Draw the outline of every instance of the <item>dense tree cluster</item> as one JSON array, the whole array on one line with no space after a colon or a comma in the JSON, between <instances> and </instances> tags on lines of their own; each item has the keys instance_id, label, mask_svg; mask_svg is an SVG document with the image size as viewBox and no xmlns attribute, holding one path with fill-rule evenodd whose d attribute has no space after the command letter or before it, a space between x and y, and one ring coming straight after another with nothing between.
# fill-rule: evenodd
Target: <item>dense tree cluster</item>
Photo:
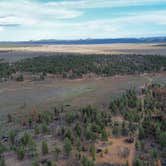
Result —
<instances>
[{"instance_id":1,"label":"dense tree cluster","mask_svg":"<svg viewBox=\"0 0 166 166\"><path fill-rule=\"evenodd\" d=\"M141 100L139 100L136 93L134 89L129 89L131 90L127 90L125 94L124 94L119 98L115 100L111 101L109 107L111 111L114 115L121 114L124 118L126 120L134 122L138 122L140 120L141 104Z\"/></svg>"},{"instance_id":2,"label":"dense tree cluster","mask_svg":"<svg viewBox=\"0 0 166 166\"><path fill-rule=\"evenodd\" d=\"M11 75L14 71L13 67L10 66L9 63L5 62L4 61L0 59L0 78L9 78L10 75L11 77Z\"/></svg>"},{"instance_id":3,"label":"dense tree cluster","mask_svg":"<svg viewBox=\"0 0 166 166\"><path fill-rule=\"evenodd\" d=\"M76 78L81 77L86 74L93 73L97 75L106 76L110 76L118 74L122 75L125 74L131 74L149 72L153 72L166 69L166 57L150 55L84 55L78 54L80 55L66 54L59 54L54 56L44 56L26 59L10 64L6 62L0 61L0 78L4 77L7 78L13 73L18 72L16 71L22 72L26 72L39 73L41 78L43 80L47 73L55 74L60 75L65 78Z\"/></svg>"},{"instance_id":4,"label":"dense tree cluster","mask_svg":"<svg viewBox=\"0 0 166 166\"><path fill-rule=\"evenodd\" d=\"M38 57L31 59L27 59L20 62L16 63L16 66L17 70L21 71L25 71L39 73L43 72L47 73L60 74L64 76L62 77L67 77L72 78L81 77L85 74L92 73L94 73L98 75L110 76L118 74L126 74L141 73L146 72L157 71L164 67L165 70L166 64L166 58L164 57L150 55L146 56L140 55L89 55L65 55L61 54L63 55L54 56Z\"/></svg>"}]
</instances>

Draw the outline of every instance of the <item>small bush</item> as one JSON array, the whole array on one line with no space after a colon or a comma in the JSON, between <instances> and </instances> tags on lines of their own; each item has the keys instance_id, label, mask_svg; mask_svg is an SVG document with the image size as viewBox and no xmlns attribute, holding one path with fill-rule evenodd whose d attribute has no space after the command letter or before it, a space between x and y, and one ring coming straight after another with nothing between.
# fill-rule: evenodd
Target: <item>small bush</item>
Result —
<instances>
[{"instance_id":1,"label":"small bush","mask_svg":"<svg viewBox=\"0 0 166 166\"><path fill-rule=\"evenodd\" d=\"M58 147L56 146L55 145L54 152L55 159L57 162L59 154L60 151Z\"/></svg>"},{"instance_id":2,"label":"small bush","mask_svg":"<svg viewBox=\"0 0 166 166\"><path fill-rule=\"evenodd\" d=\"M0 156L0 166L6 166L4 157Z\"/></svg>"},{"instance_id":3,"label":"small bush","mask_svg":"<svg viewBox=\"0 0 166 166\"><path fill-rule=\"evenodd\" d=\"M29 143L31 139L31 135L28 133L26 131L21 139L22 144L25 146Z\"/></svg>"},{"instance_id":4,"label":"small bush","mask_svg":"<svg viewBox=\"0 0 166 166\"><path fill-rule=\"evenodd\" d=\"M32 163L32 166L39 166L39 164L38 160L35 159Z\"/></svg>"},{"instance_id":5,"label":"small bush","mask_svg":"<svg viewBox=\"0 0 166 166\"><path fill-rule=\"evenodd\" d=\"M25 151L24 147L20 146L22 147L20 147L16 150L17 154L17 158L20 160L23 160L25 155Z\"/></svg>"},{"instance_id":6,"label":"small bush","mask_svg":"<svg viewBox=\"0 0 166 166\"><path fill-rule=\"evenodd\" d=\"M102 138L103 141L107 141L108 140L108 136L106 131L107 130L103 129L101 134Z\"/></svg>"},{"instance_id":7,"label":"small bush","mask_svg":"<svg viewBox=\"0 0 166 166\"><path fill-rule=\"evenodd\" d=\"M95 145L92 144L90 147L90 151L89 149L92 159L93 160L95 160L96 156L96 152Z\"/></svg>"},{"instance_id":8,"label":"small bush","mask_svg":"<svg viewBox=\"0 0 166 166\"><path fill-rule=\"evenodd\" d=\"M48 128L46 123L43 123L42 126L42 133L47 133L48 132Z\"/></svg>"},{"instance_id":9,"label":"small bush","mask_svg":"<svg viewBox=\"0 0 166 166\"><path fill-rule=\"evenodd\" d=\"M11 130L9 133L9 140L12 145L14 145L15 141L16 133L14 130Z\"/></svg>"},{"instance_id":10,"label":"small bush","mask_svg":"<svg viewBox=\"0 0 166 166\"><path fill-rule=\"evenodd\" d=\"M94 162L93 161L88 159L87 157L83 156L81 161L82 165L83 166L94 166Z\"/></svg>"},{"instance_id":11,"label":"small bush","mask_svg":"<svg viewBox=\"0 0 166 166\"><path fill-rule=\"evenodd\" d=\"M48 154L48 146L46 141L43 141L42 144L42 154L44 155Z\"/></svg>"},{"instance_id":12,"label":"small bush","mask_svg":"<svg viewBox=\"0 0 166 166\"><path fill-rule=\"evenodd\" d=\"M22 74L20 75L16 78L16 81L24 81L24 78Z\"/></svg>"},{"instance_id":13,"label":"small bush","mask_svg":"<svg viewBox=\"0 0 166 166\"><path fill-rule=\"evenodd\" d=\"M66 121L69 123L71 123L76 119L77 115L75 112L71 111L72 112L67 112L66 115Z\"/></svg>"},{"instance_id":14,"label":"small bush","mask_svg":"<svg viewBox=\"0 0 166 166\"><path fill-rule=\"evenodd\" d=\"M65 154L66 154L68 157L72 149L72 146L71 141L67 136L64 141L64 148L63 146Z\"/></svg>"},{"instance_id":15,"label":"small bush","mask_svg":"<svg viewBox=\"0 0 166 166\"><path fill-rule=\"evenodd\" d=\"M6 148L1 142L0 145L0 156L5 152Z\"/></svg>"},{"instance_id":16,"label":"small bush","mask_svg":"<svg viewBox=\"0 0 166 166\"><path fill-rule=\"evenodd\" d=\"M34 130L35 131L35 135L38 135L40 132L40 130L38 126L36 126Z\"/></svg>"}]
</instances>

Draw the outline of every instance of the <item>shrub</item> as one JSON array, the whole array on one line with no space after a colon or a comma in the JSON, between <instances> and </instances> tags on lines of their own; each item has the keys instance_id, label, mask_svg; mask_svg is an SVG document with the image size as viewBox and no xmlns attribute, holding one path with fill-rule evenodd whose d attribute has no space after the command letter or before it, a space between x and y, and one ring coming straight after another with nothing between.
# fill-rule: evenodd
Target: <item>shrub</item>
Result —
<instances>
[{"instance_id":1,"label":"shrub","mask_svg":"<svg viewBox=\"0 0 166 166\"><path fill-rule=\"evenodd\" d=\"M72 146L71 141L67 136L64 141L64 146L63 146L65 154L66 154L68 157L72 149Z\"/></svg>"},{"instance_id":2,"label":"shrub","mask_svg":"<svg viewBox=\"0 0 166 166\"><path fill-rule=\"evenodd\" d=\"M158 154L157 149L152 149L151 154L154 159L157 159L158 158Z\"/></svg>"},{"instance_id":3,"label":"shrub","mask_svg":"<svg viewBox=\"0 0 166 166\"><path fill-rule=\"evenodd\" d=\"M87 157L83 156L81 161L82 165L83 166L94 166L94 162L92 160L88 160Z\"/></svg>"},{"instance_id":4,"label":"shrub","mask_svg":"<svg viewBox=\"0 0 166 166\"><path fill-rule=\"evenodd\" d=\"M145 134L144 129L141 125L139 128L139 139L144 139L145 138Z\"/></svg>"},{"instance_id":5,"label":"shrub","mask_svg":"<svg viewBox=\"0 0 166 166\"><path fill-rule=\"evenodd\" d=\"M34 159L33 163L32 161L32 166L39 166L39 164L38 160Z\"/></svg>"},{"instance_id":6,"label":"shrub","mask_svg":"<svg viewBox=\"0 0 166 166\"><path fill-rule=\"evenodd\" d=\"M69 111L71 112L67 112L66 115L66 121L69 123L71 123L76 119L77 115L74 111Z\"/></svg>"},{"instance_id":7,"label":"shrub","mask_svg":"<svg viewBox=\"0 0 166 166\"><path fill-rule=\"evenodd\" d=\"M19 147L16 151L17 155L17 157L19 160L23 160L25 155L25 150L23 146Z\"/></svg>"},{"instance_id":8,"label":"shrub","mask_svg":"<svg viewBox=\"0 0 166 166\"><path fill-rule=\"evenodd\" d=\"M118 123L116 122L115 122L112 132L112 134L116 136L120 136L121 132L121 129Z\"/></svg>"},{"instance_id":9,"label":"shrub","mask_svg":"<svg viewBox=\"0 0 166 166\"><path fill-rule=\"evenodd\" d=\"M31 136L29 133L25 132L22 138L21 139L22 144L25 146L30 142Z\"/></svg>"},{"instance_id":10,"label":"shrub","mask_svg":"<svg viewBox=\"0 0 166 166\"><path fill-rule=\"evenodd\" d=\"M45 166L52 166L52 162L51 161L47 161L44 165Z\"/></svg>"},{"instance_id":11,"label":"shrub","mask_svg":"<svg viewBox=\"0 0 166 166\"><path fill-rule=\"evenodd\" d=\"M24 81L24 78L22 74L20 75L16 78L16 81Z\"/></svg>"},{"instance_id":12,"label":"shrub","mask_svg":"<svg viewBox=\"0 0 166 166\"><path fill-rule=\"evenodd\" d=\"M12 115L10 114L7 115L8 123L11 123L12 121Z\"/></svg>"},{"instance_id":13,"label":"shrub","mask_svg":"<svg viewBox=\"0 0 166 166\"><path fill-rule=\"evenodd\" d=\"M0 156L0 166L6 166L4 157L2 156Z\"/></svg>"},{"instance_id":14,"label":"shrub","mask_svg":"<svg viewBox=\"0 0 166 166\"><path fill-rule=\"evenodd\" d=\"M90 144L90 151L89 149L92 159L95 160L96 155L96 151L95 146L93 143L91 146Z\"/></svg>"},{"instance_id":15,"label":"shrub","mask_svg":"<svg viewBox=\"0 0 166 166\"><path fill-rule=\"evenodd\" d=\"M97 134L96 133L92 131L91 124L88 124L85 131L85 135L87 140L96 140L97 136Z\"/></svg>"},{"instance_id":16,"label":"shrub","mask_svg":"<svg viewBox=\"0 0 166 166\"><path fill-rule=\"evenodd\" d=\"M12 145L14 145L15 141L16 133L14 130L11 130L9 133L9 140Z\"/></svg>"},{"instance_id":17,"label":"shrub","mask_svg":"<svg viewBox=\"0 0 166 166\"><path fill-rule=\"evenodd\" d=\"M58 147L56 146L55 145L54 152L55 159L57 162L59 154L60 151Z\"/></svg>"},{"instance_id":18,"label":"shrub","mask_svg":"<svg viewBox=\"0 0 166 166\"><path fill-rule=\"evenodd\" d=\"M123 120L122 127L121 131L123 136L127 136L129 131L128 130L124 121Z\"/></svg>"},{"instance_id":19,"label":"shrub","mask_svg":"<svg viewBox=\"0 0 166 166\"><path fill-rule=\"evenodd\" d=\"M48 128L46 123L43 123L42 126L42 133L47 133L48 132Z\"/></svg>"},{"instance_id":20,"label":"shrub","mask_svg":"<svg viewBox=\"0 0 166 166\"><path fill-rule=\"evenodd\" d=\"M101 134L102 138L103 141L107 141L108 140L108 136L106 131L107 130L103 129Z\"/></svg>"},{"instance_id":21,"label":"shrub","mask_svg":"<svg viewBox=\"0 0 166 166\"><path fill-rule=\"evenodd\" d=\"M161 146L162 147L166 147L166 132L161 132L159 136L159 142Z\"/></svg>"},{"instance_id":22,"label":"shrub","mask_svg":"<svg viewBox=\"0 0 166 166\"><path fill-rule=\"evenodd\" d=\"M48 146L46 141L43 141L42 144L42 154L44 155L48 154Z\"/></svg>"},{"instance_id":23,"label":"shrub","mask_svg":"<svg viewBox=\"0 0 166 166\"><path fill-rule=\"evenodd\" d=\"M141 140L140 143L141 150L144 151L145 148L145 144L144 140Z\"/></svg>"},{"instance_id":24,"label":"shrub","mask_svg":"<svg viewBox=\"0 0 166 166\"><path fill-rule=\"evenodd\" d=\"M129 166L129 164L127 160L124 166Z\"/></svg>"},{"instance_id":25,"label":"shrub","mask_svg":"<svg viewBox=\"0 0 166 166\"><path fill-rule=\"evenodd\" d=\"M35 126L34 132L35 130L35 135L39 134L40 132L40 130L38 126Z\"/></svg>"},{"instance_id":26,"label":"shrub","mask_svg":"<svg viewBox=\"0 0 166 166\"><path fill-rule=\"evenodd\" d=\"M0 156L5 152L6 148L1 142L0 145Z\"/></svg>"},{"instance_id":27,"label":"shrub","mask_svg":"<svg viewBox=\"0 0 166 166\"><path fill-rule=\"evenodd\" d=\"M77 135L79 138L81 135L81 128L78 122L75 126L75 128L74 128Z\"/></svg>"},{"instance_id":28,"label":"shrub","mask_svg":"<svg viewBox=\"0 0 166 166\"><path fill-rule=\"evenodd\" d=\"M37 157L38 153L37 151L37 147L35 141L31 139L29 142L28 151L28 156L31 157Z\"/></svg>"},{"instance_id":29,"label":"shrub","mask_svg":"<svg viewBox=\"0 0 166 166\"><path fill-rule=\"evenodd\" d=\"M143 162L139 159L135 159L133 163L133 166L143 166Z\"/></svg>"}]
</instances>

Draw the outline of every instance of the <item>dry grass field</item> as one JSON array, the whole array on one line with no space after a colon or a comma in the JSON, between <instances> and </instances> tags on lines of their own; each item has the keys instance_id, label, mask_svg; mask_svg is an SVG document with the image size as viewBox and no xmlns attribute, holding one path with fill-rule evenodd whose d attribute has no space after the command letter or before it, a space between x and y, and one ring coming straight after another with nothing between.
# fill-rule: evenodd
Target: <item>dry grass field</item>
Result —
<instances>
[{"instance_id":1,"label":"dry grass field","mask_svg":"<svg viewBox=\"0 0 166 166\"><path fill-rule=\"evenodd\" d=\"M1 46L0 48L0 52L5 51L16 51L35 52L51 52L56 53L54 52L73 53L94 54L148 54L146 55L151 54L166 55L166 47L161 46L156 43L157 44L128 44L122 43L124 44L101 44L95 45L97 44L87 45L50 45L32 46Z\"/></svg>"}]
</instances>

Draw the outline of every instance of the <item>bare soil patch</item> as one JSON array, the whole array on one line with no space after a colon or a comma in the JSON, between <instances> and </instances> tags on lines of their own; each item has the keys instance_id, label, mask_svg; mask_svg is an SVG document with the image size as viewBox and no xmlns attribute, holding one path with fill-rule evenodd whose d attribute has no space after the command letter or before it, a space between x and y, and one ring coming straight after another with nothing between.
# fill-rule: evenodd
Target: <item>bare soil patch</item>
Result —
<instances>
[{"instance_id":1,"label":"bare soil patch","mask_svg":"<svg viewBox=\"0 0 166 166\"><path fill-rule=\"evenodd\" d=\"M127 160L129 164L131 166L132 166L132 162L134 158L135 152L135 148L134 143L130 144L127 143L123 140L127 139L125 137L121 138L112 138L110 137L106 146L103 146L103 142L101 141L98 142L96 146L97 146L97 148L102 150L103 152L102 157L101 154L98 155L96 161L98 163L108 163L125 164Z\"/></svg>"}]
</instances>

